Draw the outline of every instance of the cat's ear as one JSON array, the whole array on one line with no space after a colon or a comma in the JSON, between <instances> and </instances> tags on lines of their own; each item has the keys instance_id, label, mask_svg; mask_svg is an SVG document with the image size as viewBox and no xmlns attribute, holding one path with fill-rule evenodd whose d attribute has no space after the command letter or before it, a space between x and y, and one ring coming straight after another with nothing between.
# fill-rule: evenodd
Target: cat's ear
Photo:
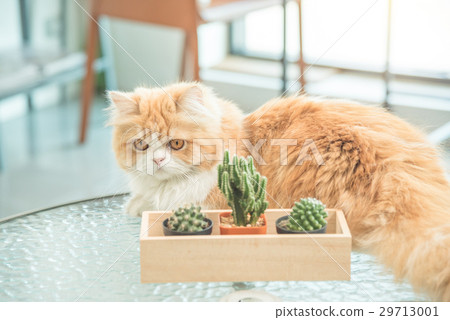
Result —
<instances>
[{"instance_id":1,"label":"cat's ear","mask_svg":"<svg viewBox=\"0 0 450 320\"><path fill-rule=\"evenodd\" d=\"M139 110L138 102L133 98L133 93L117 91L108 91L107 94L108 97L111 102L111 109L114 109L120 114L126 115L137 114Z\"/></svg>"},{"instance_id":2,"label":"cat's ear","mask_svg":"<svg viewBox=\"0 0 450 320\"><path fill-rule=\"evenodd\" d=\"M207 116L211 115L209 110L205 107L204 102L204 95L202 90L198 85L194 85L188 88L180 97L177 101L177 109L184 111L190 115L194 116L195 115Z\"/></svg>"}]
</instances>

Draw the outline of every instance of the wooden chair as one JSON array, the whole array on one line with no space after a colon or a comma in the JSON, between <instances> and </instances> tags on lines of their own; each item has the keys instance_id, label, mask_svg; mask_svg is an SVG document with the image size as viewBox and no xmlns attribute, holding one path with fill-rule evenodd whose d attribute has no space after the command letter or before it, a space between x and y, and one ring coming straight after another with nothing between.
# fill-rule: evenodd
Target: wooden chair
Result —
<instances>
[{"instance_id":1,"label":"wooden chair","mask_svg":"<svg viewBox=\"0 0 450 320\"><path fill-rule=\"evenodd\" d=\"M89 14L93 17L89 21L86 51L86 72L82 90L81 120L80 135L79 140L82 144L85 140L94 87L94 76L93 63L95 59L99 37L99 27L97 22L100 16L106 16L173 27L183 29L186 35L185 39L181 77L186 80L189 68L192 80L200 80L199 75L198 46L197 29L200 24L215 21L231 21L252 11L283 3L283 0L210 0L207 6L198 6L196 0L90 0ZM300 63L301 71L305 67Z\"/></svg>"},{"instance_id":2,"label":"wooden chair","mask_svg":"<svg viewBox=\"0 0 450 320\"><path fill-rule=\"evenodd\" d=\"M185 47L188 52L198 52L197 34L198 17L195 0L129 0L125 1L121 0L91 0L89 11L91 18L89 21L86 51L86 72L82 90L82 106L80 136L79 140L82 144L86 138L86 133L93 94L94 86L94 74L93 65L96 55L99 37L99 28L98 23L99 17L103 15L107 16L135 21L165 25L182 29L186 31L186 39ZM193 65L194 79L198 79L199 68L197 60Z\"/></svg>"}]
</instances>

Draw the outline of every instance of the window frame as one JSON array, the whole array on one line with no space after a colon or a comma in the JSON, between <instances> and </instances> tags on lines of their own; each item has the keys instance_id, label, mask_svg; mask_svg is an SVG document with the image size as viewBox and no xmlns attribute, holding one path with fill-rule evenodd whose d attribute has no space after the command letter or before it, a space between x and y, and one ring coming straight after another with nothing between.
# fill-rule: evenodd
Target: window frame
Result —
<instances>
[{"instance_id":1,"label":"window frame","mask_svg":"<svg viewBox=\"0 0 450 320\"><path fill-rule=\"evenodd\" d=\"M355 66L356 67L350 67L344 63L332 63L325 61L325 63L316 63L313 65L320 67L329 68L333 70L359 72L363 74L367 74L384 76L388 75L394 78L405 79L429 81L439 83L450 84L450 74L435 72L419 72L400 70L390 67L387 71L386 69L382 70L378 68L367 68ZM281 56L280 57L255 51L250 51L245 49L244 39L245 29L245 16L232 21L228 23L228 46L230 55L260 60L271 61L282 61ZM298 59L287 56L288 63L298 63ZM312 62L304 55L304 62L307 67L311 65Z\"/></svg>"}]
</instances>

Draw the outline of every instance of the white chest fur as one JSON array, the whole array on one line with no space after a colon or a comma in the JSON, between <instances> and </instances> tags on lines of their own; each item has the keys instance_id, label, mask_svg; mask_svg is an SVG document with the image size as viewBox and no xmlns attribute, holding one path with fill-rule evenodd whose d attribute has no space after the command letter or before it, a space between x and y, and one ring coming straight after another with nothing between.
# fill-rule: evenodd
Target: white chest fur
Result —
<instances>
[{"instance_id":1,"label":"white chest fur","mask_svg":"<svg viewBox=\"0 0 450 320\"><path fill-rule=\"evenodd\" d=\"M204 171L190 175L186 178L163 180L161 181L150 175L139 174L131 175L130 185L132 196L126 207L127 213L133 216L140 216L143 211L157 210L162 211L170 211L189 203L201 204L206 198L211 190L215 185L217 180L217 171L215 169L208 171Z\"/></svg>"}]
</instances>

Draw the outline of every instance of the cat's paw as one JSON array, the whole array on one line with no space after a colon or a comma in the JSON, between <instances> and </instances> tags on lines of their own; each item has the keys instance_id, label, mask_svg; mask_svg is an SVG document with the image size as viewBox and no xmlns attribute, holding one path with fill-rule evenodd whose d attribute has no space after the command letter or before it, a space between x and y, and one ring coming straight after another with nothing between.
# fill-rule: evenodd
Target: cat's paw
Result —
<instances>
[{"instance_id":1,"label":"cat's paw","mask_svg":"<svg viewBox=\"0 0 450 320\"><path fill-rule=\"evenodd\" d=\"M131 216L135 217L139 217L142 216L142 212L150 209L148 207L145 201L139 196L134 196L128 201L125 207L125 212Z\"/></svg>"}]
</instances>

